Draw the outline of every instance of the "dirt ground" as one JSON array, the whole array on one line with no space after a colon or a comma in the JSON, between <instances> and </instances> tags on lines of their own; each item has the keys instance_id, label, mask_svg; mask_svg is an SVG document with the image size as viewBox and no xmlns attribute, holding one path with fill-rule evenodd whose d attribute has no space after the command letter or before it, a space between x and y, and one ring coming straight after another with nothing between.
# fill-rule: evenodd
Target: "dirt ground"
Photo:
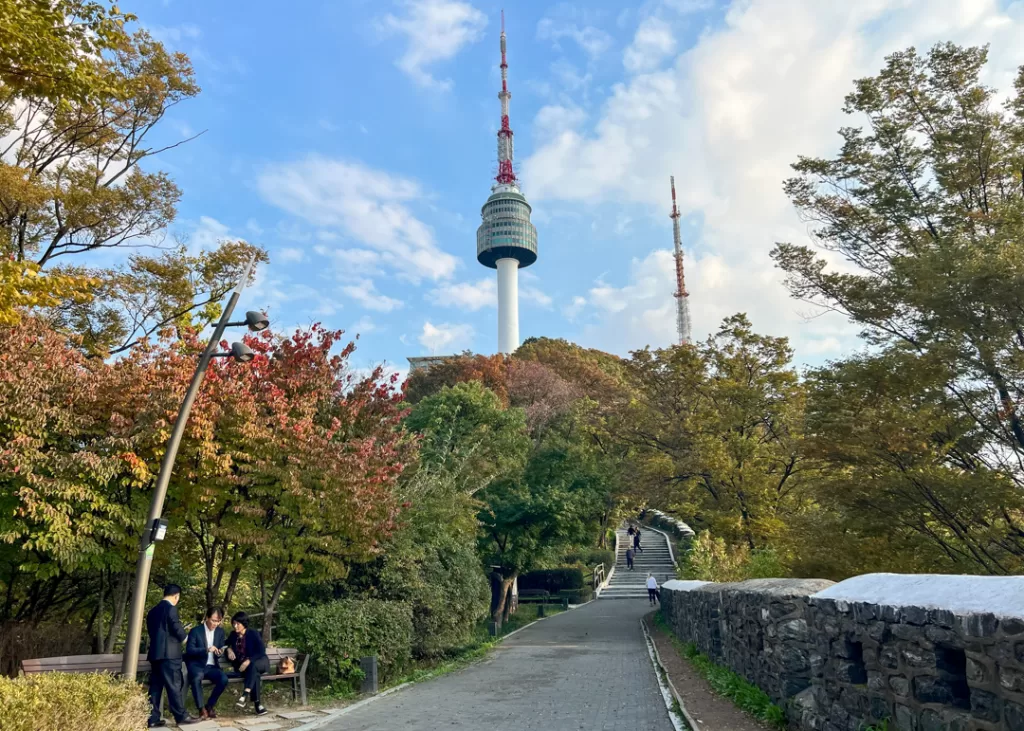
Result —
<instances>
[{"instance_id":1,"label":"dirt ground","mask_svg":"<svg viewBox=\"0 0 1024 731\"><path fill-rule=\"evenodd\" d=\"M645 617L645 622L657 648L663 666L680 696L688 714L697 722L698 731L769 731L768 727L738 708L728 699L716 694L705 681L679 653L665 632L653 622L653 612Z\"/></svg>"}]
</instances>

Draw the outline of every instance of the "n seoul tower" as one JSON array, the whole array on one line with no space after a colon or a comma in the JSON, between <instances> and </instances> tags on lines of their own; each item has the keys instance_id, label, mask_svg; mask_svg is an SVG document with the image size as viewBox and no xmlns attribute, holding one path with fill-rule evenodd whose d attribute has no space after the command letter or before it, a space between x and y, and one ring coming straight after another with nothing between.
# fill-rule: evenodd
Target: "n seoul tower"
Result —
<instances>
[{"instance_id":1,"label":"n seoul tower","mask_svg":"<svg viewBox=\"0 0 1024 731\"><path fill-rule=\"evenodd\" d=\"M532 209L520 191L513 166L514 149L513 134L509 119L509 101L511 97L507 84L506 39L503 10L500 40L502 88L498 95L501 105L501 126L497 134L498 172L489 197L481 209L482 223L477 232L477 257L480 264L498 271L498 352L511 355L519 346L518 299L518 269L535 263L537 256L537 232L530 219Z\"/></svg>"}]
</instances>

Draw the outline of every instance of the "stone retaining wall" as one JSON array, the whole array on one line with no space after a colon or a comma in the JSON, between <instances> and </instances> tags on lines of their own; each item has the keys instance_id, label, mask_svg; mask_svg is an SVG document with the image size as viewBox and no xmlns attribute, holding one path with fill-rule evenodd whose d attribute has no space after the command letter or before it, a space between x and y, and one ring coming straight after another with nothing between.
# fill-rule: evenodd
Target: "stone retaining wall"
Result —
<instances>
[{"instance_id":1,"label":"stone retaining wall","mask_svg":"<svg viewBox=\"0 0 1024 731\"><path fill-rule=\"evenodd\" d=\"M1024 577L982 577L868 575L844 581L764 579L730 584L672 581L662 587L662 611L675 632L683 641L692 642L706 655L762 688L774 701L786 709L792 728L820 731L854 731L888 719L889 728L910 731L1024 731Z\"/></svg>"}]
</instances>

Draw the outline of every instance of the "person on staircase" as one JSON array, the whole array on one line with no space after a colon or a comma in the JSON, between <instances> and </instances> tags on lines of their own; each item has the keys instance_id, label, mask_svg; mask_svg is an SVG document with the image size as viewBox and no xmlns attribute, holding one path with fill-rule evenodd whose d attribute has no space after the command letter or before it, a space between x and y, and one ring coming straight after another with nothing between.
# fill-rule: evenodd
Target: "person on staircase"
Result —
<instances>
[{"instance_id":1,"label":"person on staircase","mask_svg":"<svg viewBox=\"0 0 1024 731\"><path fill-rule=\"evenodd\" d=\"M648 592L649 604L653 606L659 601L658 583L652 573L649 573L646 583L646 585Z\"/></svg>"},{"instance_id":2,"label":"person on staircase","mask_svg":"<svg viewBox=\"0 0 1024 731\"><path fill-rule=\"evenodd\" d=\"M643 552L641 545L641 532L638 526L633 537L633 547L635 551Z\"/></svg>"},{"instance_id":3,"label":"person on staircase","mask_svg":"<svg viewBox=\"0 0 1024 731\"><path fill-rule=\"evenodd\" d=\"M634 562L635 552L632 547L628 547L626 553L627 569L631 571L634 570Z\"/></svg>"}]
</instances>

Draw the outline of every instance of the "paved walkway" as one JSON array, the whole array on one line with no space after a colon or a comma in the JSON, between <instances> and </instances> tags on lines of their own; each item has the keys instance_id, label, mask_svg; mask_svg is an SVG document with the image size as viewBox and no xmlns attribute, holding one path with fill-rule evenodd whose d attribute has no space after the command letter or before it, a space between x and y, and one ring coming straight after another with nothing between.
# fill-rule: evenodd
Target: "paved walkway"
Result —
<instances>
[{"instance_id":1,"label":"paved walkway","mask_svg":"<svg viewBox=\"0 0 1024 731\"><path fill-rule=\"evenodd\" d=\"M594 602L534 624L501 643L486 660L449 675L408 687L338 718L324 731L434 731L438 729L461 729L475 731L574 731L578 729L617 731L673 731L638 622L649 609L646 599Z\"/></svg>"}]
</instances>

